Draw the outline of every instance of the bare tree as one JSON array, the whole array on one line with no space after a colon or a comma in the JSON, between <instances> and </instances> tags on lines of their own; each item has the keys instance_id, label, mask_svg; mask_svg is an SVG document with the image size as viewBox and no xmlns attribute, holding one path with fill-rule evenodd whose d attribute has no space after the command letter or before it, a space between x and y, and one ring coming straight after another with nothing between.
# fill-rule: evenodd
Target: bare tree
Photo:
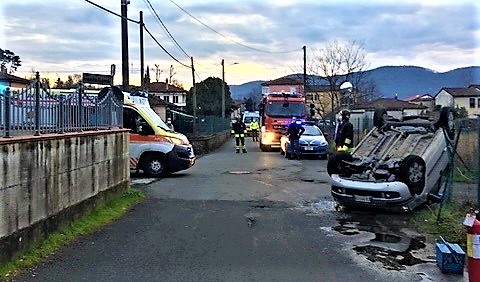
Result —
<instances>
[{"instance_id":1,"label":"bare tree","mask_svg":"<svg viewBox=\"0 0 480 282\"><path fill-rule=\"evenodd\" d=\"M333 41L324 47L314 52L310 67L311 73L324 78L329 86L329 90L328 94L330 99L331 112L333 116L336 106L340 105L339 88L344 81L352 80L351 82L354 86L355 89L359 89L363 76L361 75L365 70L367 66L366 59L366 54L364 50L363 45L355 41L347 42ZM358 91L353 90L353 95L358 95ZM354 99L355 101L355 97L350 97Z\"/></svg>"}]
</instances>

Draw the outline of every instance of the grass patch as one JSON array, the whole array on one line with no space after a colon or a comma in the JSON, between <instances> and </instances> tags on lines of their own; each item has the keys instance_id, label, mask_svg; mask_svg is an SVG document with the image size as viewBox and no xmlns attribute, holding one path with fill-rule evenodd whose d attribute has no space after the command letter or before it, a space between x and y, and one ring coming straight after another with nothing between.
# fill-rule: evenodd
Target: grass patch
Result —
<instances>
[{"instance_id":1,"label":"grass patch","mask_svg":"<svg viewBox=\"0 0 480 282\"><path fill-rule=\"evenodd\" d=\"M433 209L430 208L422 210L416 213L412 220L416 227L420 232L429 234L437 238L441 236L446 240L452 243L457 243L466 251L466 233L462 223L469 208L476 206L471 202L460 203L452 202L442 209L439 220L437 220L439 205L435 205Z\"/></svg>"},{"instance_id":2,"label":"grass patch","mask_svg":"<svg viewBox=\"0 0 480 282\"><path fill-rule=\"evenodd\" d=\"M44 259L55 253L60 248L72 242L78 238L92 233L103 226L113 222L121 217L132 207L143 200L145 196L140 190L131 188L122 196L107 203L104 207L95 209L88 215L72 222L68 227L64 229L49 235L46 239L20 257L0 266L0 280L5 280L22 270L27 269L37 264Z\"/></svg>"},{"instance_id":3,"label":"grass patch","mask_svg":"<svg viewBox=\"0 0 480 282\"><path fill-rule=\"evenodd\" d=\"M479 178L479 171L477 170L472 170L462 169L458 167L455 167L453 171L453 181L456 182L473 183L477 183L477 182Z\"/></svg>"}]
</instances>

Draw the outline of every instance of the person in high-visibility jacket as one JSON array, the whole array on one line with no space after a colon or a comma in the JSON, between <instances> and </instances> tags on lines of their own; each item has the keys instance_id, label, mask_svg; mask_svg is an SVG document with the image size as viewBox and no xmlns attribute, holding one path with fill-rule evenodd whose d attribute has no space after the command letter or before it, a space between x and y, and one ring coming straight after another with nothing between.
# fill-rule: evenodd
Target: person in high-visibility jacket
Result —
<instances>
[{"instance_id":1,"label":"person in high-visibility jacket","mask_svg":"<svg viewBox=\"0 0 480 282\"><path fill-rule=\"evenodd\" d=\"M353 135L354 135L352 123L349 121L350 117L350 111L344 109L341 113L342 121L340 129L339 127L339 132L337 133L338 137L336 141L336 145L337 151L340 151L349 152L352 150L353 146Z\"/></svg>"},{"instance_id":2,"label":"person in high-visibility jacket","mask_svg":"<svg viewBox=\"0 0 480 282\"><path fill-rule=\"evenodd\" d=\"M250 128L252 136L252 140L255 142L256 141L258 141L258 131L260 127L259 124L258 120L254 119L253 119L250 124Z\"/></svg>"},{"instance_id":3,"label":"person in high-visibility jacket","mask_svg":"<svg viewBox=\"0 0 480 282\"><path fill-rule=\"evenodd\" d=\"M234 134L236 145L235 150L236 148L236 153L240 153L240 144L243 153L247 153L246 147L245 144L245 136L247 131L244 123L239 116L236 120L236 122L232 124L232 134Z\"/></svg>"}]
</instances>

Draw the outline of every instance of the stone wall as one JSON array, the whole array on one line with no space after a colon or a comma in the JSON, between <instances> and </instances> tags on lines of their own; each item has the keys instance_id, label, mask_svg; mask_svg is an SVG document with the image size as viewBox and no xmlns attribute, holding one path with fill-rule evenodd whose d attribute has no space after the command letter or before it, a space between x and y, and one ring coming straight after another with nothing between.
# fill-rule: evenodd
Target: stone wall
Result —
<instances>
[{"instance_id":1,"label":"stone wall","mask_svg":"<svg viewBox=\"0 0 480 282\"><path fill-rule=\"evenodd\" d=\"M224 144L230 137L230 132L228 131L202 136L188 136L189 141L191 142L195 152L196 156L200 156L204 154L208 153L218 148Z\"/></svg>"},{"instance_id":2,"label":"stone wall","mask_svg":"<svg viewBox=\"0 0 480 282\"><path fill-rule=\"evenodd\" d=\"M60 227L67 225L73 220L89 212L94 207L103 203L128 189L130 176L128 148L128 130L108 130L102 131L8 138L1 139L0 143L2 163L0 163L0 263L20 254L32 245Z\"/></svg>"}]
</instances>

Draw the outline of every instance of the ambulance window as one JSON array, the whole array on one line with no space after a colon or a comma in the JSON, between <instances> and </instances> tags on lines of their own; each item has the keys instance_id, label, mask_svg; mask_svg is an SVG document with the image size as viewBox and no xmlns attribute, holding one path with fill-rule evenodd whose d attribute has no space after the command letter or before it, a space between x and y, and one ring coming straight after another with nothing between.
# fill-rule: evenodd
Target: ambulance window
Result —
<instances>
[{"instance_id":1,"label":"ambulance window","mask_svg":"<svg viewBox=\"0 0 480 282\"><path fill-rule=\"evenodd\" d=\"M144 135L153 135L154 131L151 127L139 113L133 110L128 108L124 108L123 114L124 124L124 128L126 128L131 129L133 134L134 133Z\"/></svg>"},{"instance_id":2,"label":"ambulance window","mask_svg":"<svg viewBox=\"0 0 480 282\"><path fill-rule=\"evenodd\" d=\"M127 108L124 108L123 111L123 127L126 128L130 129L133 131L135 128L135 115L139 115L136 112L131 109Z\"/></svg>"}]
</instances>

